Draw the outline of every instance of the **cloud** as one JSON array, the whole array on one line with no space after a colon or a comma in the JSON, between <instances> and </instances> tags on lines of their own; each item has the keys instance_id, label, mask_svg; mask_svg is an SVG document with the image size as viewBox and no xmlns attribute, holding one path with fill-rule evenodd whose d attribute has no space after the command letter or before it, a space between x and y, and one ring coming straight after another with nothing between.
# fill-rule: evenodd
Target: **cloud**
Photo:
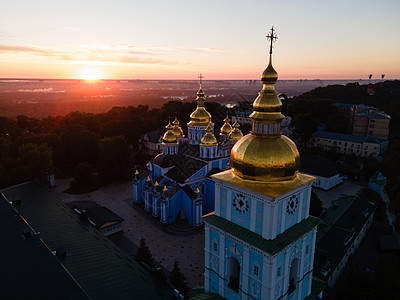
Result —
<instances>
[{"instance_id":1,"label":"cloud","mask_svg":"<svg viewBox=\"0 0 400 300\"><path fill-rule=\"evenodd\" d=\"M175 65L180 63L157 58L168 52L180 53L189 52L216 53L224 51L222 49L206 48L191 48L164 46L165 45L147 47L122 44L117 45L95 44L93 45L84 45L78 48L66 49L40 47L28 45L0 45L0 54L8 54L23 53L32 55L45 57L70 63L96 63L103 64L114 63L137 64L156 64Z\"/></svg>"},{"instance_id":2,"label":"cloud","mask_svg":"<svg viewBox=\"0 0 400 300\"><path fill-rule=\"evenodd\" d=\"M64 90L54 91L53 88L46 88L42 89L19 89L18 92L22 92L37 93L63 93L66 91Z\"/></svg>"}]
</instances>

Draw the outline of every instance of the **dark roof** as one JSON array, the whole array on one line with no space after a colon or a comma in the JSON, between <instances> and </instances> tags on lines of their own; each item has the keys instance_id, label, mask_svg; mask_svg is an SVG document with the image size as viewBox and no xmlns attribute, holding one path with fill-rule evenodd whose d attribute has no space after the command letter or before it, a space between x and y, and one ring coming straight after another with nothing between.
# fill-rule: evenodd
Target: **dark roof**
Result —
<instances>
[{"instance_id":1,"label":"dark roof","mask_svg":"<svg viewBox=\"0 0 400 300\"><path fill-rule=\"evenodd\" d=\"M190 199L194 199L196 198L196 194L189 185L186 185L182 187L183 191L187 194Z\"/></svg>"},{"instance_id":2,"label":"dark roof","mask_svg":"<svg viewBox=\"0 0 400 300\"><path fill-rule=\"evenodd\" d=\"M385 235L381 236L380 241L380 248L383 250L400 250L400 242L399 237L397 234L394 234L390 235Z\"/></svg>"},{"instance_id":3,"label":"dark roof","mask_svg":"<svg viewBox=\"0 0 400 300\"><path fill-rule=\"evenodd\" d=\"M171 190L167 191L166 195L167 197L171 197L175 195L181 188L178 184L177 186L173 187Z\"/></svg>"},{"instance_id":4,"label":"dark roof","mask_svg":"<svg viewBox=\"0 0 400 300\"><path fill-rule=\"evenodd\" d=\"M320 220L312 216L305 219L289 228L277 236L272 240L268 240L252 231L216 215L215 216L214 212L202 217L203 221L223 230L224 231L231 234L248 243L272 255L274 255L304 235L309 232L319 224Z\"/></svg>"},{"instance_id":5,"label":"dark roof","mask_svg":"<svg viewBox=\"0 0 400 300\"><path fill-rule=\"evenodd\" d=\"M111 222L122 222L124 219L119 216L107 208L103 206L99 206L95 207L90 207L85 209L85 216L89 218L93 222L94 222L97 229L101 228L104 224Z\"/></svg>"},{"instance_id":6,"label":"dark roof","mask_svg":"<svg viewBox=\"0 0 400 300\"><path fill-rule=\"evenodd\" d=\"M187 143L182 143L184 144L179 145L178 149L178 153L182 155L190 156L195 157L200 157L200 146L198 145L191 145Z\"/></svg>"},{"instance_id":7,"label":"dark roof","mask_svg":"<svg viewBox=\"0 0 400 300\"><path fill-rule=\"evenodd\" d=\"M361 144L366 141L380 144L381 143L385 141L385 140L373 137L373 140L369 139L370 136L365 137L347 134L331 132L323 131L318 131L314 133L313 132L313 137L318 138L322 138L340 141L344 141L348 142L359 143Z\"/></svg>"},{"instance_id":8,"label":"dark roof","mask_svg":"<svg viewBox=\"0 0 400 300\"><path fill-rule=\"evenodd\" d=\"M158 143L159 138L163 136L166 131L166 129L165 128L161 129L158 129L144 134L139 137L143 140L146 135L147 137L149 142L156 143Z\"/></svg>"},{"instance_id":9,"label":"dark roof","mask_svg":"<svg viewBox=\"0 0 400 300\"><path fill-rule=\"evenodd\" d=\"M82 223L74 212L64 205L42 186L35 182L31 182L2 190L3 195L8 199L21 198L22 204L17 207L19 213L30 225L35 231L40 232L42 241L52 250L62 247L66 250L66 256L59 261L82 288L91 299L141 299L145 298L172 299L172 291L167 285L154 283L151 272L131 258L96 229Z\"/></svg>"},{"instance_id":10,"label":"dark roof","mask_svg":"<svg viewBox=\"0 0 400 300\"><path fill-rule=\"evenodd\" d=\"M141 172L139 174L139 179L142 180L148 177L151 173L149 170L145 170L147 171Z\"/></svg>"},{"instance_id":11,"label":"dark roof","mask_svg":"<svg viewBox=\"0 0 400 300\"><path fill-rule=\"evenodd\" d=\"M320 156L316 156L308 154L301 154L301 162L300 171L304 173L318 176L328 178L338 175L339 171L335 163L325 158Z\"/></svg>"},{"instance_id":12,"label":"dark roof","mask_svg":"<svg viewBox=\"0 0 400 300\"><path fill-rule=\"evenodd\" d=\"M186 179L190 178L193 175L207 164L206 162L190 157L180 154L172 156L168 158L173 162L173 166L164 176L176 181L180 183L184 183Z\"/></svg>"},{"instance_id":13,"label":"dark roof","mask_svg":"<svg viewBox=\"0 0 400 300\"><path fill-rule=\"evenodd\" d=\"M40 234L35 237L35 233L29 225L11 206L2 194L0 194L0 217L1 221L0 232L0 239L2 242L0 249L1 270L0 277L1 282L0 287L0 294L3 299L90 299L79 285L63 267L57 259L40 239ZM31 237L25 238L22 233L23 229L30 233Z\"/></svg>"},{"instance_id":14,"label":"dark roof","mask_svg":"<svg viewBox=\"0 0 400 300\"><path fill-rule=\"evenodd\" d=\"M218 168L213 168L205 175L208 177L214 174L220 173L222 170Z\"/></svg>"},{"instance_id":15,"label":"dark roof","mask_svg":"<svg viewBox=\"0 0 400 300\"><path fill-rule=\"evenodd\" d=\"M318 227L315 255L314 260L314 275L323 280L327 280L334 271L348 250L371 215L376 209L375 205L363 199L355 196L341 198L332 203L332 206L321 216L322 222ZM322 273L323 269L328 273L325 277Z\"/></svg>"}]
</instances>

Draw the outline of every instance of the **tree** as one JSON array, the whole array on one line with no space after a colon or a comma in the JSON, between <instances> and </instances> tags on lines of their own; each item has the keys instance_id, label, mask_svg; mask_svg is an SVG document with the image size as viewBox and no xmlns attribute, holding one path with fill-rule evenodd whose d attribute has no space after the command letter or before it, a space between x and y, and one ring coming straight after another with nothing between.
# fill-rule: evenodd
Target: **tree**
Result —
<instances>
[{"instance_id":1,"label":"tree","mask_svg":"<svg viewBox=\"0 0 400 300\"><path fill-rule=\"evenodd\" d=\"M310 214L314 216L319 217L323 211L322 202L317 195L313 190L311 194L310 207Z\"/></svg>"},{"instance_id":2,"label":"tree","mask_svg":"<svg viewBox=\"0 0 400 300\"><path fill-rule=\"evenodd\" d=\"M292 120L292 122L295 127L294 131L300 138L303 143L307 143L311 138L313 133L317 131L319 122L317 118L316 118L310 113L300 113L302 114L297 114Z\"/></svg>"},{"instance_id":3,"label":"tree","mask_svg":"<svg viewBox=\"0 0 400 300\"><path fill-rule=\"evenodd\" d=\"M154 261L151 253L148 247L145 242L144 238L143 237L140 241L139 247L136 256L135 254L135 259L138 261L142 261L144 262L151 267L154 267Z\"/></svg>"},{"instance_id":4,"label":"tree","mask_svg":"<svg viewBox=\"0 0 400 300\"><path fill-rule=\"evenodd\" d=\"M20 159L22 165L25 170L27 178L32 179L36 177L42 182L46 182L46 176L48 172L52 172L53 167L52 156L52 149L46 144L37 145L35 144L29 143L25 144L18 148L18 152Z\"/></svg>"},{"instance_id":5,"label":"tree","mask_svg":"<svg viewBox=\"0 0 400 300\"><path fill-rule=\"evenodd\" d=\"M93 185L92 174L93 173L92 166L88 163L80 163L75 167L74 172L74 185L78 187L89 187Z\"/></svg>"},{"instance_id":6,"label":"tree","mask_svg":"<svg viewBox=\"0 0 400 300\"><path fill-rule=\"evenodd\" d=\"M125 138L122 136L105 137L99 141L99 160L98 162L100 175L104 182L109 182L129 177L129 173L131 169L130 153L130 149Z\"/></svg>"},{"instance_id":7,"label":"tree","mask_svg":"<svg viewBox=\"0 0 400 300\"><path fill-rule=\"evenodd\" d=\"M190 290L188 286L186 281L186 277L184 275L181 271L178 265L178 262L175 260L173 269L170 275L170 280L172 285L176 288L177 288L180 293L186 298L188 298Z\"/></svg>"}]
</instances>

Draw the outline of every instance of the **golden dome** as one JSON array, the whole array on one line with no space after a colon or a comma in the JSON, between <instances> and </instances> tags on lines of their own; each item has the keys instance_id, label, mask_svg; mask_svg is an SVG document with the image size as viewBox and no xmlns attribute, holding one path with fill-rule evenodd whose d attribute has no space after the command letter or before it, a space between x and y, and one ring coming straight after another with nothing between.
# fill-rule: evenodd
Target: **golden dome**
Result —
<instances>
[{"instance_id":1,"label":"golden dome","mask_svg":"<svg viewBox=\"0 0 400 300\"><path fill-rule=\"evenodd\" d=\"M163 144L175 144L177 143L177 139L175 135L172 130L173 130L174 127L172 126L170 122L169 122L167 126L165 127L167 130L163 137Z\"/></svg>"},{"instance_id":2,"label":"golden dome","mask_svg":"<svg viewBox=\"0 0 400 300\"><path fill-rule=\"evenodd\" d=\"M205 146L215 146L218 144L217 140L213 134L212 131L211 122L209 122L207 127L206 129L206 133L201 139L200 145Z\"/></svg>"},{"instance_id":3,"label":"golden dome","mask_svg":"<svg viewBox=\"0 0 400 300\"><path fill-rule=\"evenodd\" d=\"M253 123L253 131L249 134L239 140L232 149L231 154L230 161L233 173L241 179L265 182L275 182L292 180L296 178L300 165L300 157L295 143L285 136L282 136L280 132L280 123L284 117L281 113L282 104L275 90L274 85L278 77L277 73L272 66L272 41L271 43L269 65L262 75L263 88L253 103L253 112L250 116Z\"/></svg>"},{"instance_id":4,"label":"golden dome","mask_svg":"<svg viewBox=\"0 0 400 300\"><path fill-rule=\"evenodd\" d=\"M232 126L229 124L230 120L227 115L225 119L224 120L225 123L223 125L220 130L220 135L226 136L230 134L232 130Z\"/></svg>"},{"instance_id":5,"label":"golden dome","mask_svg":"<svg viewBox=\"0 0 400 300\"><path fill-rule=\"evenodd\" d=\"M184 137L184 135L183 131L179 125L180 124L177 118L177 116L175 116L175 120L171 123L175 126L173 126L173 130L172 131L174 135L178 138L180 137Z\"/></svg>"},{"instance_id":6,"label":"golden dome","mask_svg":"<svg viewBox=\"0 0 400 300\"><path fill-rule=\"evenodd\" d=\"M233 125L233 129L230 133L229 136L229 140L236 141L237 141L243 137L243 135L239 128L240 126L238 122L236 120L235 123Z\"/></svg>"},{"instance_id":7,"label":"golden dome","mask_svg":"<svg viewBox=\"0 0 400 300\"><path fill-rule=\"evenodd\" d=\"M197 93L197 97L196 99L197 103L197 107L195 111L191 113L189 125L198 126L207 126L208 123L211 122L211 114L205 109L204 104L205 99L203 90L202 89L201 84L199 90Z\"/></svg>"}]
</instances>

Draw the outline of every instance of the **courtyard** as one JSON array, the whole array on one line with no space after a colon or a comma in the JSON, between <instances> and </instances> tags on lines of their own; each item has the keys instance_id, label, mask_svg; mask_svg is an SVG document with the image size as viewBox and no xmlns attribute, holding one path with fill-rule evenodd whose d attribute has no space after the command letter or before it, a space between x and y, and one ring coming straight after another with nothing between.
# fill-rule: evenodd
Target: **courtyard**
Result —
<instances>
[{"instance_id":1,"label":"courtyard","mask_svg":"<svg viewBox=\"0 0 400 300\"><path fill-rule=\"evenodd\" d=\"M148 213L139 205L133 205L132 196L132 182L128 181L111 184L101 188L93 192L78 195L74 195L63 193L69 186L71 179L59 179L56 183L56 188L51 192L61 201L66 204L73 202L88 201L97 203L108 208L126 220L122 223L123 231L123 237L117 236L110 236L110 239L117 243L121 242L125 243L120 247L124 249L130 249L129 254L134 254L135 246L129 244L126 240L127 239L135 245L139 245L139 241L143 237L153 256L156 261L169 271L172 271L174 261L177 260L182 271L186 277L190 288L203 283L204 263L204 231L201 227L193 231L185 232L175 232Z\"/></svg>"}]
</instances>

